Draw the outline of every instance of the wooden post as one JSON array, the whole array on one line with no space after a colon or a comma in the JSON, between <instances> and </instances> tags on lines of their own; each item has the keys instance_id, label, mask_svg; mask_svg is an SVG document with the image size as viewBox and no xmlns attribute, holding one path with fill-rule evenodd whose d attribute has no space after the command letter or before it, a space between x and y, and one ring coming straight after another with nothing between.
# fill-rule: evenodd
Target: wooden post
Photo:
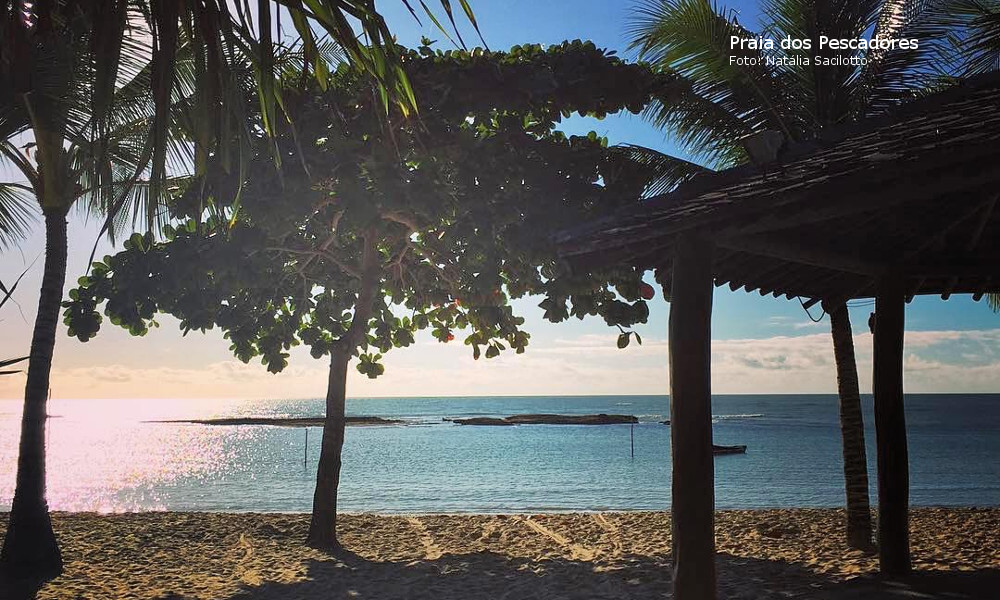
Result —
<instances>
[{"instance_id":1,"label":"wooden post","mask_svg":"<svg viewBox=\"0 0 1000 600\"><path fill-rule=\"evenodd\" d=\"M631 458L634 458L634 424L630 424L630 454Z\"/></svg>"},{"instance_id":2,"label":"wooden post","mask_svg":"<svg viewBox=\"0 0 1000 600\"><path fill-rule=\"evenodd\" d=\"M878 484L878 536L880 571L887 576L906 575L911 569L908 523L908 457L903 395L903 355L905 290L901 276L894 275L883 278L878 287L874 328L874 362L873 385L877 448Z\"/></svg>"},{"instance_id":3,"label":"wooden post","mask_svg":"<svg viewBox=\"0 0 1000 600\"><path fill-rule=\"evenodd\" d=\"M710 363L711 359L711 317L713 290L712 261L713 244L709 240L686 234L679 237L674 258L669 320L669 354L672 475L672 542L674 599L679 600L714 600L716 596L714 525L714 468L712 444Z\"/></svg>"}]
</instances>

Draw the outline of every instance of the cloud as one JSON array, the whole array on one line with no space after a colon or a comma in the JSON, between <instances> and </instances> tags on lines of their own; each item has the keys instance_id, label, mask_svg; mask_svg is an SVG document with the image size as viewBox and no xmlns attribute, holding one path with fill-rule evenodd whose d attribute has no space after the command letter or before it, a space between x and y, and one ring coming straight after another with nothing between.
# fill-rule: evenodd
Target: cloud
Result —
<instances>
[{"instance_id":1,"label":"cloud","mask_svg":"<svg viewBox=\"0 0 1000 600\"><path fill-rule=\"evenodd\" d=\"M466 345L422 341L407 349L392 350L385 359L386 374L372 381L351 368L348 394L354 396L593 394L662 394L669 390L667 342L660 338L648 338L621 351L615 344L617 334L585 335L529 345L526 354L504 353L500 358L473 360ZM327 361L312 359L298 348L285 372L274 376L258 363L244 364L234 360L222 360L191 368L147 367L122 363L89 368L53 368L52 387L56 397L120 398L278 398L322 397L326 391ZM836 379L831 337L826 333L712 341L712 389L717 393L835 393ZM910 392L1000 392L1000 329L985 330L907 332L905 340L905 389ZM872 336L866 332L854 336L862 393L871 392ZM17 398L23 393L24 374L0 378L0 397Z\"/></svg>"},{"instance_id":2,"label":"cloud","mask_svg":"<svg viewBox=\"0 0 1000 600\"><path fill-rule=\"evenodd\" d=\"M828 322L822 320L818 321L814 321L810 319L804 321L800 319L787 316L772 316L767 319L767 324L776 328L788 328L796 330L808 329L822 327L829 327Z\"/></svg>"}]
</instances>

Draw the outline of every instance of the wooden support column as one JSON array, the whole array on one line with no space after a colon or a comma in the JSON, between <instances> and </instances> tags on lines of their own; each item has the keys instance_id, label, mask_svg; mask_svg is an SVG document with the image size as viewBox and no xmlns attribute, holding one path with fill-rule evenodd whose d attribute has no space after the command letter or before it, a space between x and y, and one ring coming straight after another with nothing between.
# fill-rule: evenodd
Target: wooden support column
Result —
<instances>
[{"instance_id":1,"label":"wooden support column","mask_svg":"<svg viewBox=\"0 0 1000 600\"><path fill-rule=\"evenodd\" d=\"M710 364L711 360L711 316L713 292L712 260L713 242L686 233L678 239L674 256L669 321L669 360L672 472L672 542L674 599L679 600L714 600L716 596L714 521L714 468L712 444Z\"/></svg>"},{"instance_id":2,"label":"wooden support column","mask_svg":"<svg viewBox=\"0 0 1000 600\"><path fill-rule=\"evenodd\" d=\"M911 570L908 521L908 457L903 394L903 356L905 289L901 275L890 275L883 278L878 284L874 330L874 364L873 383L877 452L878 482L878 537L880 569L883 575L894 576L906 575Z\"/></svg>"}]
</instances>

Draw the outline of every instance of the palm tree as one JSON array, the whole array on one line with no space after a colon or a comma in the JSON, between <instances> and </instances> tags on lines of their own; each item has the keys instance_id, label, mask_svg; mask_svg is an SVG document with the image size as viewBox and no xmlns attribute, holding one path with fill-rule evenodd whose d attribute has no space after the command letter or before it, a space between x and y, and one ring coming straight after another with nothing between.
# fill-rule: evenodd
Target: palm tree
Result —
<instances>
[{"instance_id":1,"label":"palm tree","mask_svg":"<svg viewBox=\"0 0 1000 600\"><path fill-rule=\"evenodd\" d=\"M417 108L386 24L369 0L258 0L255 15L247 4L218 1L182 3L171 0L96 0L89 2L7 0L0 6L0 156L21 172L28 184L0 185L0 241L7 243L24 231L24 194L33 195L45 220L46 254L38 311L32 337L20 441L16 490L0 560L0 567L20 576L47 577L61 572L61 558L45 502L45 422L50 369L67 262L66 213L81 198L105 217L106 232L126 222L129 209L149 227L162 217L157 208L172 160L187 154L195 175L204 175L211 157L227 169L246 168L248 141L253 135L244 116L244 61L252 63L264 132L271 136L280 114L281 98L276 81L276 63L282 35L281 15L290 17L308 66L322 85L329 71L328 56L320 49L325 39L312 28L317 23L354 63L372 76L384 103L395 102L406 114ZM185 144L172 144L171 133L178 124L176 94L183 85L178 58L186 44L190 49L188 95L183 107L190 135ZM467 0L459 3L473 26L479 30ZM30 134L33 140L20 149L12 141ZM456 25L449 1L441 0L449 20ZM421 6L439 28L440 24L423 1ZM353 26L358 23L366 43L360 42Z\"/></svg>"},{"instance_id":2,"label":"palm tree","mask_svg":"<svg viewBox=\"0 0 1000 600\"><path fill-rule=\"evenodd\" d=\"M686 90L674 85L669 96L651 105L645 115L651 122L675 135L686 149L716 168L726 168L750 161L742 141L750 135L768 130L779 132L786 143L810 140L822 129L877 114L922 91L936 81L940 71L931 67L940 54L935 38L921 39L921 51L859 51L866 59L865 65L823 66L797 59L811 57L837 58L845 53L819 47L818 36L854 39L873 31L873 37L911 37L910 30L921 26L924 33L940 35L947 29L939 23L930 28L921 23L922 12L931 12L933 2L855 0L833 3L798 0L772 0L764 4L765 36L779 41L785 37L813 40L812 50L761 50L730 48L730 37L751 38L758 36L740 23L736 15L707 0L646 0L637 6L629 33L640 58L687 81ZM847 498L847 541L851 547L870 548L872 537L864 431L850 318L844 301L823 305L830 316L836 359ZM730 61L731 56L752 59L741 64ZM788 61L768 62L775 57L786 57Z\"/></svg>"},{"instance_id":3,"label":"palm tree","mask_svg":"<svg viewBox=\"0 0 1000 600\"><path fill-rule=\"evenodd\" d=\"M137 180L146 170L146 148L153 105L148 93L150 71L134 58L142 53L140 44L133 41L123 44L131 53L119 57L113 97L99 99L95 64L85 50L93 42L86 24L69 15L59 25L49 28L23 20L6 22L9 34L33 39L15 41L20 60L33 67L28 81L19 80L17 69L9 68L0 73L0 157L18 171L27 183L19 189L33 197L45 220L46 250L39 304L32 336L22 421L15 494L0 559L4 568L19 575L52 576L60 571L61 559L45 502L45 427L50 370L67 265L67 212L81 200L93 211L110 216L123 215L131 205L134 213L146 216L148 225L159 215L146 183ZM92 108L99 100L116 109L99 123ZM3 229L6 239L19 230L9 227ZM13 140L30 138L34 138L19 148ZM164 147L183 152L183 148L164 143Z\"/></svg>"}]
</instances>

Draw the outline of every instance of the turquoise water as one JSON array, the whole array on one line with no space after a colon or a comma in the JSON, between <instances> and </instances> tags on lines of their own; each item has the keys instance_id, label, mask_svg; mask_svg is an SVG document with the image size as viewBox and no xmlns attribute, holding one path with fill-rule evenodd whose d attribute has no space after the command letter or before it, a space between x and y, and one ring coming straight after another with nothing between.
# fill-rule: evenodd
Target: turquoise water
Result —
<instances>
[{"instance_id":1,"label":"turquoise water","mask_svg":"<svg viewBox=\"0 0 1000 600\"><path fill-rule=\"evenodd\" d=\"M340 499L343 510L411 513L661 509L669 508L670 485L669 427L656 422L669 416L666 396L615 397L430 398L349 399L348 414L403 418L410 426L348 427ZM309 452L305 452L305 429L264 426L226 427L145 422L149 420L258 415L313 416L321 414L322 401L79 401L53 401L49 448L49 500L53 510L173 510L298 512L310 510L321 428L309 428ZM748 454L716 457L716 495L719 508L739 508L842 505L843 493L837 402L835 396L717 396L713 402L715 443L748 445ZM1000 395L910 395L906 399L911 470L911 500L914 505L1000 505ZM504 415L539 412L574 414L621 413L637 415L642 422L634 427L635 457L630 457L630 425L471 427L441 421L447 417ZM19 402L0 402L0 509L8 509L14 483ZM870 474L874 499L874 436L870 398L866 400Z\"/></svg>"}]
</instances>

